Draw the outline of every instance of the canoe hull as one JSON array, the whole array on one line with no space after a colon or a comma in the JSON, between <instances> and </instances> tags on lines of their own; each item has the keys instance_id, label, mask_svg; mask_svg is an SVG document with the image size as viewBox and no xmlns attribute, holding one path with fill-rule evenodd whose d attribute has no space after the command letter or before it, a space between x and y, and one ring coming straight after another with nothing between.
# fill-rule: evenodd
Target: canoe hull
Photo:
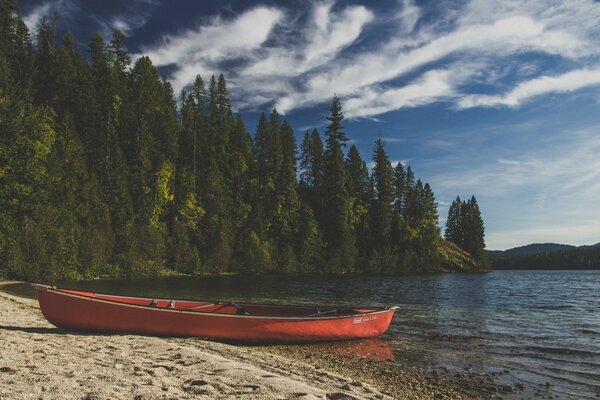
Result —
<instances>
[{"instance_id":1,"label":"canoe hull","mask_svg":"<svg viewBox=\"0 0 600 400\"><path fill-rule=\"evenodd\" d=\"M244 341L275 342L346 340L379 336L387 330L394 313L394 308L388 308L373 312L346 316L328 317L289 317L252 316L195 312L166 308L156 308L133 304L127 304L42 288L38 288L37 293L41 310L48 321L59 328L74 330L166 336L199 337L223 340Z\"/></svg>"}]
</instances>

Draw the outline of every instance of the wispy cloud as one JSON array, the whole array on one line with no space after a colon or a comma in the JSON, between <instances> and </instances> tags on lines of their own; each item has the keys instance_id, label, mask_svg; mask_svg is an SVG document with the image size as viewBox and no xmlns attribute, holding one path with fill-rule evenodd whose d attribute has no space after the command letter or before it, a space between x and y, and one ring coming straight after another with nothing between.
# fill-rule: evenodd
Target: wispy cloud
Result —
<instances>
[{"instance_id":1,"label":"wispy cloud","mask_svg":"<svg viewBox=\"0 0 600 400\"><path fill-rule=\"evenodd\" d=\"M49 15L53 9L54 5L54 2L46 2L36 7L28 14L23 17L23 20L31 32L34 32L37 26L44 16Z\"/></svg>"},{"instance_id":2,"label":"wispy cloud","mask_svg":"<svg viewBox=\"0 0 600 400\"><path fill-rule=\"evenodd\" d=\"M50 16L55 13L62 18L68 18L73 14L77 7L73 1L65 0L51 0L40 4L32 9L28 14L23 16L23 20L27 26L30 32L36 32L37 27L42 18Z\"/></svg>"},{"instance_id":3,"label":"wispy cloud","mask_svg":"<svg viewBox=\"0 0 600 400\"><path fill-rule=\"evenodd\" d=\"M402 0L402 6L400 10L395 16L401 21L401 29L404 34L409 34L413 32L418 21L421 15L421 11L419 7L414 4L416 3L412 0Z\"/></svg>"},{"instance_id":4,"label":"wispy cloud","mask_svg":"<svg viewBox=\"0 0 600 400\"><path fill-rule=\"evenodd\" d=\"M459 100L458 104L459 108L484 107L504 106L513 107L517 107L529 99L550 93L559 93L570 92L581 89L586 87L600 85L600 69L582 69L572 71L556 76L544 76L520 83L512 90L508 93L503 95L468 95Z\"/></svg>"},{"instance_id":5,"label":"wispy cloud","mask_svg":"<svg viewBox=\"0 0 600 400\"><path fill-rule=\"evenodd\" d=\"M348 7L338 15L332 12L333 1L320 4L316 4L313 9L311 21L305 28L293 34L300 34L302 40L298 45L289 47L281 46L267 48L265 53L260 55L254 64L241 71L242 76L296 76L304 73L334 59L340 51L353 43L359 36L365 24L369 23L373 18L373 14L363 6Z\"/></svg>"},{"instance_id":6,"label":"wispy cloud","mask_svg":"<svg viewBox=\"0 0 600 400\"><path fill-rule=\"evenodd\" d=\"M175 65L176 69L172 76L174 88L179 89L192 82L197 74L209 75L216 72L214 67L224 60L233 61L241 61L249 56L253 50L258 49L267 39L271 30L283 19L283 12L279 9L267 7L256 7L240 15L232 21L224 21L219 17L215 18L210 24L175 35L170 35L163 37L160 43L142 48L142 53L149 56L157 66Z\"/></svg>"},{"instance_id":7,"label":"wispy cloud","mask_svg":"<svg viewBox=\"0 0 600 400\"><path fill-rule=\"evenodd\" d=\"M316 0L292 7L283 5L257 6L236 14L231 10L203 18L198 24L141 44L139 55L148 54L157 66L166 67L176 91L190 84L198 73L204 76L223 72L228 78L234 103L244 110L256 110L276 106L281 113L328 102L334 92L344 100L347 118L374 118L389 111L418 107L442 101L455 111L476 107L517 107L546 95L579 90L597 84L600 61L600 26L600 3L592 0L573 0L567 3L559 0L503 1L470 0L458 3L439 2L419 4L412 0L401 0L387 5L346 5L334 0ZM146 24L155 0L140 7L139 0L132 6L121 6L123 11L109 17L91 16L106 35L115 28L130 33ZM78 6L79 0L49 0L32 9L24 18L32 31L43 16L57 10L62 18ZM552 57L553 63L540 62L539 57Z\"/></svg>"},{"instance_id":8,"label":"wispy cloud","mask_svg":"<svg viewBox=\"0 0 600 400\"><path fill-rule=\"evenodd\" d=\"M468 195L476 193L487 221L493 221L486 239L490 248L505 248L527 243L559 240L574 244L596 243L600 238L600 224L594 221L599 214L600 182L600 139L597 135L579 134L566 131L559 135L553 132L546 143L540 143L538 148L515 150L510 158L500 156L481 163L473 168L466 168L464 162L465 154L458 155L456 160L445 160L454 164L454 168L439 169L431 179L432 185L447 203L458 193ZM497 149L481 155L482 159L489 158ZM596 125L593 130L600 128Z\"/></svg>"},{"instance_id":9,"label":"wispy cloud","mask_svg":"<svg viewBox=\"0 0 600 400\"><path fill-rule=\"evenodd\" d=\"M437 101L445 97L449 97L454 92L452 87L449 83L449 76L448 71L441 71L435 70L428 72L422 77L413 83L397 88L383 89L376 87L371 87L366 89L358 96L349 98L345 103L345 108L346 116L353 118L377 115L396 109L410 107L415 107Z\"/></svg>"},{"instance_id":10,"label":"wispy cloud","mask_svg":"<svg viewBox=\"0 0 600 400\"><path fill-rule=\"evenodd\" d=\"M56 14L59 18L59 24L65 26L74 21L77 23L90 23L107 38L111 36L112 32L117 29L122 31L127 35L139 28L145 25L152 11L157 4L156 0L133 0L129 2L121 4L115 14L107 17L85 12L81 4L81 0L48 0L36 6L27 13L23 18L30 32L35 32L39 23L43 17L47 17Z\"/></svg>"},{"instance_id":11,"label":"wispy cloud","mask_svg":"<svg viewBox=\"0 0 600 400\"><path fill-rule=\"evenodd\" d=\"M144 14L136 14L135 16L121 15L116 16L106 21L96 16L92 16L104 38L110 38L115 30L120 30L127 36L137 29L145 25L147 21L148 15Z\"/></svg>"}]
</instances>

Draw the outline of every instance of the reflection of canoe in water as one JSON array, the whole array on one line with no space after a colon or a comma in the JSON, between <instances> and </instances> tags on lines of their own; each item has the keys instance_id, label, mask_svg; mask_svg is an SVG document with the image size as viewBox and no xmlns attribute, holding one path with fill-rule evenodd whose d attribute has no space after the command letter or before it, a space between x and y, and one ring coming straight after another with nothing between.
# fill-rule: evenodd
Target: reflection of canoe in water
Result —
<instances>
[{"instance_id":1,"label":"reflection of canoe in water","mask_svg":"<svg viewBox=\"0 0 600 400\"><path fill-rule=\"evenodd\" d=\"M340 307L290 306L241 303L158 299L112 295L60 289L45 285L34 284L42 312L48 321L59 328L92 331L129 333L168 336L192 336L226 340L257 341L319 341L352 339L380 336L388 328L396 307Z\"/></svg>"}]
</instances>

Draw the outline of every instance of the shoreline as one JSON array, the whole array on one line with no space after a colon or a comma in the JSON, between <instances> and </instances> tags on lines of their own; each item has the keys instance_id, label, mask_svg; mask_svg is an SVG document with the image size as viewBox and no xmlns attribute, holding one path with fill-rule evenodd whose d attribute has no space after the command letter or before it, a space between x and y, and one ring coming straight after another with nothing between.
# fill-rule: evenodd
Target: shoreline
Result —
<instances>
[{"instance_id":1,"label":"shoreline","mask_svg":"<svg viewBox=\"0 0 600 400\"><path fill-rule=\"evenodd\" d=\"M95 400L112 398L145 399L239 398L366 399L447 399L495 398L495 389L480 386L481 382L457 382L394 363L323 352L310 345L275 345L265 346L233 345L193 338L165 338L130 335L113 335L69 332L56 328L46 321L38 307L37 301L0 292L0 345L3 349L3 356L0 362L0 399L38 399L69 398Z\"/></svg>"}]
</instances>

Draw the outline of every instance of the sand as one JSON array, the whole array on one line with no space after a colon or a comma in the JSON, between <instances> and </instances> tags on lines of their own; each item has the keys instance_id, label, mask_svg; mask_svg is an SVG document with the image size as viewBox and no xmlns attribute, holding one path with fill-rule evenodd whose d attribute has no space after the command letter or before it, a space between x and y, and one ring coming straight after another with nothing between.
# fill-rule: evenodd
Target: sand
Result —
<instances>
[{"instance_id":1,"label":"sand","mask_svg":"<svg viewBox=\"0 0 600 400\"><path fill-rule=\"evenodd\" d=\"M330 364L307 357L308 361L303 362L303 346L271 346L267 347L231 345L194 338L163 338L132 335L112 335L69 332L53 327L42 315L35 300L27 299L0 292L0 400L13 399L214 399L383 399L400 398L415 399L472 398L460 389L439 381L425 382L425 376L404 371L398 374L396 382L387 380L370 379L368 374L370 367L359 359L349 359L345 368Z\"/></svg>"}]
</instances>

